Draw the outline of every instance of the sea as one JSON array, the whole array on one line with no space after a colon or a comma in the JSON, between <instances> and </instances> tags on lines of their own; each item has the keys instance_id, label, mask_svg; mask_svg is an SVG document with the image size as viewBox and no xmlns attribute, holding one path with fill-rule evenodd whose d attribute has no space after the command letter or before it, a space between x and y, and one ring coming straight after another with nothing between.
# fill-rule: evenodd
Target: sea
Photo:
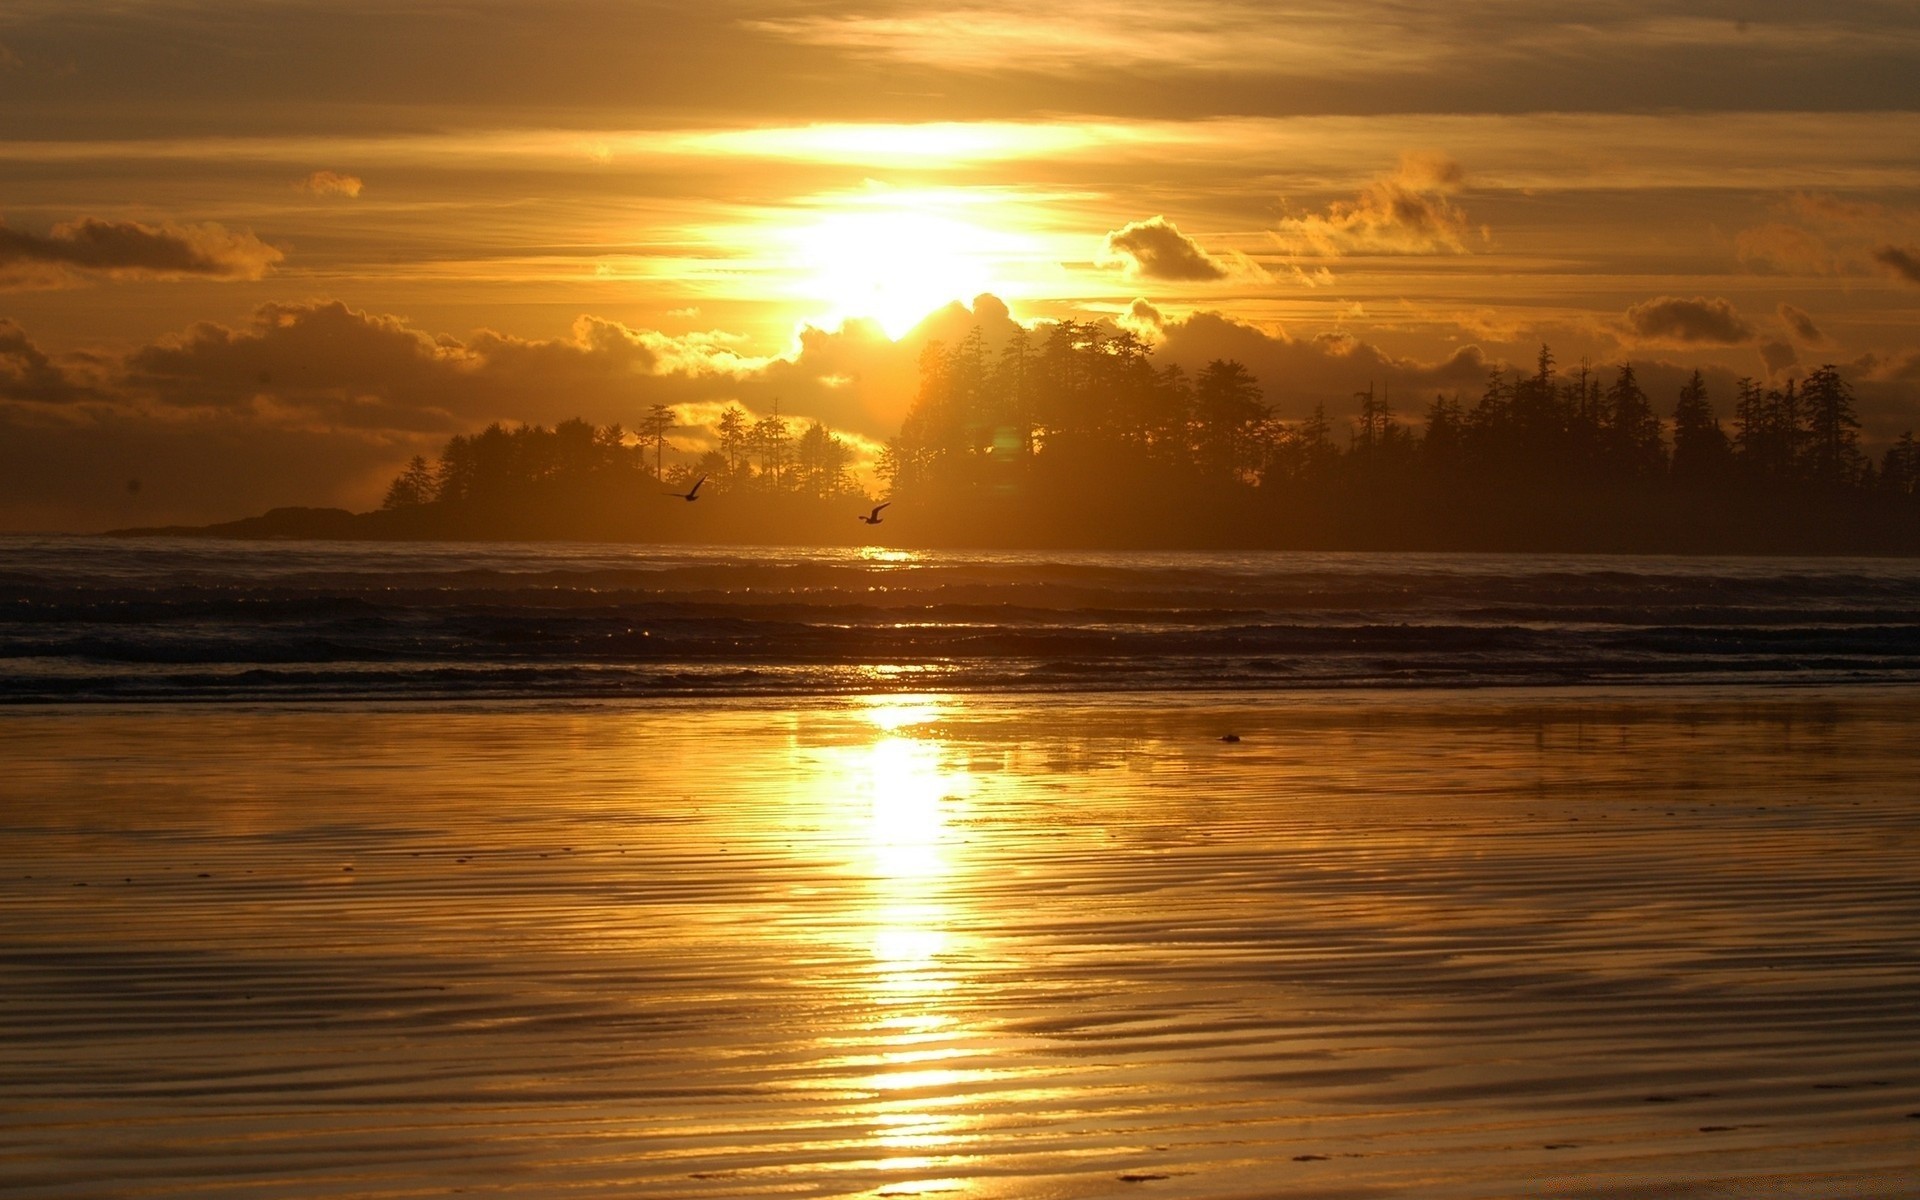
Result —
<instances>
[{"instance_id":1,"label":"sea","mask_svg":"<svg viewBox=\"0 0 1920 1200\"><path fill-rule=\"evenodd\" d=\"M1259 552L1047 552L588 544L294 542L15 536L0 538L0 699L9 703L791 696L900 692L1256 691L1602 685L1903 683L1920 679L1920 559Z\"/></svg>"}]
</instances>

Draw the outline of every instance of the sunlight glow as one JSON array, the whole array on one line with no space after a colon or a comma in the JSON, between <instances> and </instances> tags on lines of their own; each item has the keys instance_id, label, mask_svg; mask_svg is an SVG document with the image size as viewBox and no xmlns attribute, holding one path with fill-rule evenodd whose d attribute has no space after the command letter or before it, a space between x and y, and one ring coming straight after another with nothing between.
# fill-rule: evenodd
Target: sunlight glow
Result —
<instances>
[{"instance_id":1,"label":"sunlight glow","mask_svg":"<svg viewBox=\"0 0 1920 1200\"><path fill-rule=\"evenodd\" d=\"M858 164L935 168L1054 155L1128 137L1129 126L1118 123L935 122L914 124L846 123L665 134L668 147L681 152Z\"/></svg>"},{"instance_id":2,"label":"sunlight glow","mask_svg":"<svg viewBox=\"0 0 1920 1200\"><path fill-rule=\"evenodd\" d=\"M902 210L837 212L793 232L793 260L803 273L797 289L805 298L830 307L824 317L829 325L864 317L876 321L890 338L898 339L932 311L952 301L965 302L995 286L989 263L1004 241L981 227L949 217Z\"/></svg>"}]
</instances>

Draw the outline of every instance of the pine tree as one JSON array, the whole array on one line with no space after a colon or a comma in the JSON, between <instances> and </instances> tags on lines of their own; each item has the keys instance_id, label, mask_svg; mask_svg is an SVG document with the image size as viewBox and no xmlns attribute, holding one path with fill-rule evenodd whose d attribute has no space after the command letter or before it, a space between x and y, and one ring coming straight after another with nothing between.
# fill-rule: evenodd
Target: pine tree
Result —
<instances>
[{"instance_id":1,"label":"pine tree","mask_svg":"<svg viewBox=\"0 0 1920 1200\"><path fill-rule=\"evenodd\" d=\"M1837 367L1830 364L1817 369L1806 379L1800 397L1806 424L1806 473L1815 484L1829 488L1841 487L1859 482L1867 465L1857 446L1860 424L1853 411L1851 387L1839 375Z\"/></svg>"},{"instance_id":2,"label":"pine tree","mask_svg":"<svg viewBox=\"0 0 1920 1200\"><path fill-rule=\"evenodd\" d=\"M671 409L663 404L654 404L641 422L640 431L643 444L651 444L654 450L655 462L654 476L658 480L664 480L664 449L668 446L667 434L677 427L675 417Z\"/></svg>"},{"instance_id":3,"label":"pine tree","mask_svg":"<svg viewBox=\"0 0 1920 1200\"><path fill-rule=\"evenodd\" d=\"M728 480L737 480L740 476L750 432L746 413L737 405L730 403L720 416L716 426L719 440L719 450L725 460Z\"/></svg>"},{"instance_id":4,"label":"pine tree","mask_svg":"<svg viewBox=\"0 0 1920 1200\"><path fill-rule=\"evenodd\" d=\"M1920 447L1916 446L1913 431L1904 431L1885 454L1880 475L1881 488L1894 495L1910 498L1920 492Z\"/></svg>"},{"instance_id":5,"label":"pine tree","mask_svg":"<svg viewBox=\"0 0 1920 1200\"><path fill-rule=\"evenodd\" d=\"M392 481L381 506L388 510L422 505L433 501L437 490L435 476L424 457L415 455L401 474Z\"/></svg>"},{"instance_id":6,"label":"pine tree","mask_svg":"<svg viewBox=\"0 0 1920 1200\"><path fill-rule=\"evenodd\" d=\"M1723 474L1729 457L1729 444L1709 401L1703 376L1697 369L1681 390L1674 414L1674 447L1670 471L1675 479L1695 483L1710 481Z\"/></svg>"},{"instance_id":7,"label":"pine tree","mask_svg":"<svg viewBox=\"0 0 1920 1200\"><path fill-rule=\"evenodd\" d=\"M1623 364L1605 396L1605 431L1609 462L1613 474L1627 478L1650 478L1664 473L1666 465L1660 422L1638 382L1631 364Z\"/></svg>"}]
</instances>

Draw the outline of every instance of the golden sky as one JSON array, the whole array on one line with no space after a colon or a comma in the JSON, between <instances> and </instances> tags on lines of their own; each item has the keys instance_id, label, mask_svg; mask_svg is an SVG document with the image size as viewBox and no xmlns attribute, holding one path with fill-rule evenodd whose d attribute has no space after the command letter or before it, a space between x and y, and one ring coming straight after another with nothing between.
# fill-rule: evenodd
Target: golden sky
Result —
<instances>
[{"instance_id":1,"label":"golden sky","mask_svg":"<svg viewBox=\"0 0 1920 1200\"><path fill-rule=\"evenodd\" d=\"M1635 362L1664 409L1682 368L1705 367L1724 416L1735 376L1780 379L1834 361L1854 380L1870 440L1920 424L1920 15L1910 0L1712 3L1647 0L1114 4L1062 6L877 3L440 0L399 14L360 0L10 0L0 23L0 530L225 519L281 504L373 505L399 463L490 421L635 421L653 402L676 405L689 458L723 403L817 419L870 445L895 431L924 339L1066 318L1123 324L1153 339L1162 361L1242 360L1284 416L1383 383L1406 412L1551 344L1561 364Z\"/></svg>"}]
</instances>

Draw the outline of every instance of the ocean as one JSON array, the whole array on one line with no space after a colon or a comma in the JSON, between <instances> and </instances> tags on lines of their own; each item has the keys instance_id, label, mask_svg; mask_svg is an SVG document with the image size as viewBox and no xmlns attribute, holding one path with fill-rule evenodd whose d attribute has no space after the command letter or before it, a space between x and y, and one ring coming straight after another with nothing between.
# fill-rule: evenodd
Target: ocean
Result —
<instances>
[{"instance_id":1,"label":"ocean","mask_svg":"<svg viewBox=\"0 0 1920 1200\"><path fill-rule=\"evenodd\" d=\"M879 692L1090 692L1710 683L1793 684L1897 683L1920 679L1920 559L1324 553L990 552L559 544L251 542L15 536L0 539L0 698L10 702L493 699L826 695Z\"/></svg>"}]
</instances>

